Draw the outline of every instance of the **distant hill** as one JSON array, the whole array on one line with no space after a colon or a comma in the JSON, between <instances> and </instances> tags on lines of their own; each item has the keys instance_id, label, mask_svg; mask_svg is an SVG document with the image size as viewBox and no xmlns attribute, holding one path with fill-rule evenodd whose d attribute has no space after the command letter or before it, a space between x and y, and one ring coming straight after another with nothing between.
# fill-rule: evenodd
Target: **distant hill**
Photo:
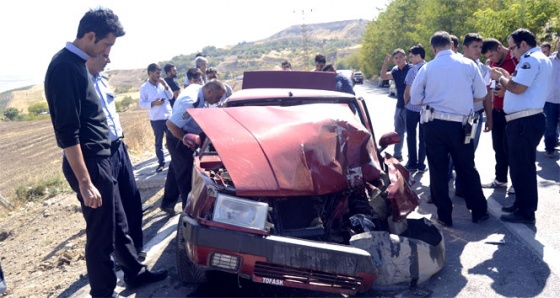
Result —
<instances>
[{"instance_id":1,"label":"distant hill","mask_svg":"<svg viewBox=\"0 0 560 298\"><path fill-rule=\"evenodd\" d=\"M333 63L337 69L358 67L349 61L348 57L359 52L360 44L369 21L363 20L341 21L301 26L295 25L285 29L265 39L251 42L241 42L236 45L223 48L218 48L211 46L205 47L202 51L208 58L210 66L215 67L220 73L220 78L236 89L240 88L240 83L235 81L235 77L249 70L280 69L281 60L288 59L295 70L305 70L312 69L314 56L319 53L325 54L328 63ZM146 70L142 68L133 70L112 70L105 73L109 78L109 82L118 96L117 101L128 95L137 100L139 87L147 78ZM9 107L14 107L25 113L29 104L45 100L42 84L0 93L0 111ZM167 61L159 61L160 66L170 62L177 66L180 75L177 80L182 85L186 71L192 66L196 53L176 56Z\"/></svg>"}]
</instances>

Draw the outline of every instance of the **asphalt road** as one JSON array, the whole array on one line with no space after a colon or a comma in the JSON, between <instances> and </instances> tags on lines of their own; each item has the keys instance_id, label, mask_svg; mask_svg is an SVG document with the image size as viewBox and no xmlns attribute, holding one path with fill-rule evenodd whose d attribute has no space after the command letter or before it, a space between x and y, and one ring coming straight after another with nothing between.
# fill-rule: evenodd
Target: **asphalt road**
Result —
<instances>
[{"instance_id":1,"label":"asphalt road","mask_svg":"<svg viewBox=\"0 0 560 298\"><path fill-rule=\"evenodd\" d=\"M450 183L450 195L455 205L453 213L454 228L442 228L446 245L446 262L444 268L420 287L433 291L433 297L487 297L491 296L546 297L557 297L560 292L560 233L557 216L560 212L560 170L558 157L554 159L544 157L544 146L542 142L537 149L537 170L539 190L539 209L536 214L537 222L535 226L505 223L499 220L502 205L510 205L514 198L503 189L483 189L488 201L490 219L480 224L473 224L463 199L459 197L454 197L454 188ZM365 86L355 86L357 94L366 98L377 136L392 129L396 98L387 96L387 88L379 88L366 82ZM494 180L494 154L491 142L491 134L483 132L475 156L475 162L483 183ZM425 202L429 190L429 172L421 174L415 174L414 188L423 200L417 212L431 219L437 213L434 206ZM406 162L406 142L402 152ZM392 148L387 148L388 152L392 153Z\"/></svg>"},{"instance_id":2,"label":"asphalt road","mask_svg":"<svg viewBox=\"0 0 560 298\"><path fill-rule=\"evenodd\" d=\"M450 194L455 206L453 213L454 228L442 228L446 246L446 261L443 269L419 287L433 297L489 297L506 296L529 297L557 297L560 292L560 231L556 217L560 212L560 170L558 158L552 159L543 156L544 149L542 143L537 150L537 165L539 192L539 207L536 226L504 223L499 220L501 206L510 204L514 198L503 190L484 189L484 193L488 200L490 219L480 224L473 224L463 198L453 197L454 189L450 183ZM117 290L124 297L318 297L330 296L326 294L294 290L271 286L255 284L226 275L219 274L211 278L209 282L198 285L180 283L175 266L175 232L178 216L166 219L159 217L156 225L151 225L149 239L146 245L148 251L147 264L152 267L169 269L170 275L165 281L131 290L123 288L120 280ZM355 92L366 99L377 138L393 129L393 117L396 99L387 95L388 88L379 88L366 80L364 85L355 85ZM490 133L483 133L476 154L476 165L484 184L494 178L494 154L492 149ZM436 211L434 206L426 203L429 181L429 172L415 175L414 189L420 195L422 202L414 216L433 217ZM65 296L85 297L90 289L86 286L79 289L67 291ZM138 170L153 174L152 164L146 161ZM144 177L140 174L139 178L154 181L163 179L164 175ZM385 296L384 293L369 292L360 297ZM403 154L407 152L406 141ZM391 146L387 151L393 153ZM403 296L411 293L399 293Z\"/></svg>"}]
</instances>

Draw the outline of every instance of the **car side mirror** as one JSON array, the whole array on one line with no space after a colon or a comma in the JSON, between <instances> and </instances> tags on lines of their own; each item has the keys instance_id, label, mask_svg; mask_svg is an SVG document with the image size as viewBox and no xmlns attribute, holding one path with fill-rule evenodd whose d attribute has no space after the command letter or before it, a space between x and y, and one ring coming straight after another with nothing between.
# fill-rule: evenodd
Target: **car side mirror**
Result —
<instances>
[{"instance_id":1,"label":"car side mirror","mask_svg":"<svg viewBox=\"0 0 560 298\"><path fill-rule=\"evenodd\" d=\"M395 144L399 143L401 139L399 134L395 132L390 132L382 135L379 142L380 147L379 151L381 152L382 151L389 146Z\"/></svg>"}]
</instances>

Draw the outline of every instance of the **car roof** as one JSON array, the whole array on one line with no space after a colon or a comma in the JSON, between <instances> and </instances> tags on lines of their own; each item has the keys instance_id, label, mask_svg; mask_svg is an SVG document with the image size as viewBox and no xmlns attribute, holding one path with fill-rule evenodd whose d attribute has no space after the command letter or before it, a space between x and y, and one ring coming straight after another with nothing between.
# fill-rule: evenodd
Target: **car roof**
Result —
<instances>
[{"instance_id":1,"label":"car roof","mask_svg":"<svg viewBox=\"0 0 560 298\"><path fill-rule=\"evenodd\" d=\"M267 88L281 88L304 89L328 90L335 91L336 89L336 84L335 73L330 72L312 71L246 71L243 76L243 80L242 89Z\"/></svg>"},{"instance_id":2,"label":"car roof","mask_svg":"<svg viewBox=\"0 0 560 298\"><path fill-rule=\"evenodd\" d=\"M235 92L224 102L224 106L267 105L288 105L329 102L349 102L355 100L355 96L351 94L336 91L335 73L329 72L293 71L253 71L249 72L245 72L243 82L243 89Z\"/></svg>"},{"instance_id":3,"label":"car roof","mask_svg":"<svg viewBox=\"0 0 560 298\"><path fill-rule=\"evenodd\" d=\"M320 103L344 103L349 104L357 100L353 94L335 91L312 90L304 89L272 88L262 88L260 89L249 89L237 91L223 103L223 107L244 106L268 105L287 106Z\"/></svg>"}]
</instances>

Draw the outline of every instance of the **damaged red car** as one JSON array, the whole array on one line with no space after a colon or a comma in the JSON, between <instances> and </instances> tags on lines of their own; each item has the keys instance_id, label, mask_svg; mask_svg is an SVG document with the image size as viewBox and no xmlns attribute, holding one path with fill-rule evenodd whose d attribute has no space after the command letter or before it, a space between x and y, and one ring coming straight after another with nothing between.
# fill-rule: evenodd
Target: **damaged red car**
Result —
<instances>
[{"instance_id":1,"label":"damaged red car","mask_svg":"<svg viewBox=\"0 0 560 298\"><path fill-rule=\"evenodd\" d=\"M408 171L387 153L383 153L384 148L399 141L399 136L395 132L386 134L377 142L364 98L335 91L335 73L311 72L256 71L244 73L243 88L225 101L222 108L194 109L188 111L203 131L194 161L192 188L187 205L180 217L177 232L177 265L180 278L185 282L203 282L209 270L225 271L258 283L349 295L401 284L409 286L426 280L444 265L444 248L441 232L425 218L411 219L406 217L420 204L417 196L410 188Z\"/></svg>"}]
</instances>

